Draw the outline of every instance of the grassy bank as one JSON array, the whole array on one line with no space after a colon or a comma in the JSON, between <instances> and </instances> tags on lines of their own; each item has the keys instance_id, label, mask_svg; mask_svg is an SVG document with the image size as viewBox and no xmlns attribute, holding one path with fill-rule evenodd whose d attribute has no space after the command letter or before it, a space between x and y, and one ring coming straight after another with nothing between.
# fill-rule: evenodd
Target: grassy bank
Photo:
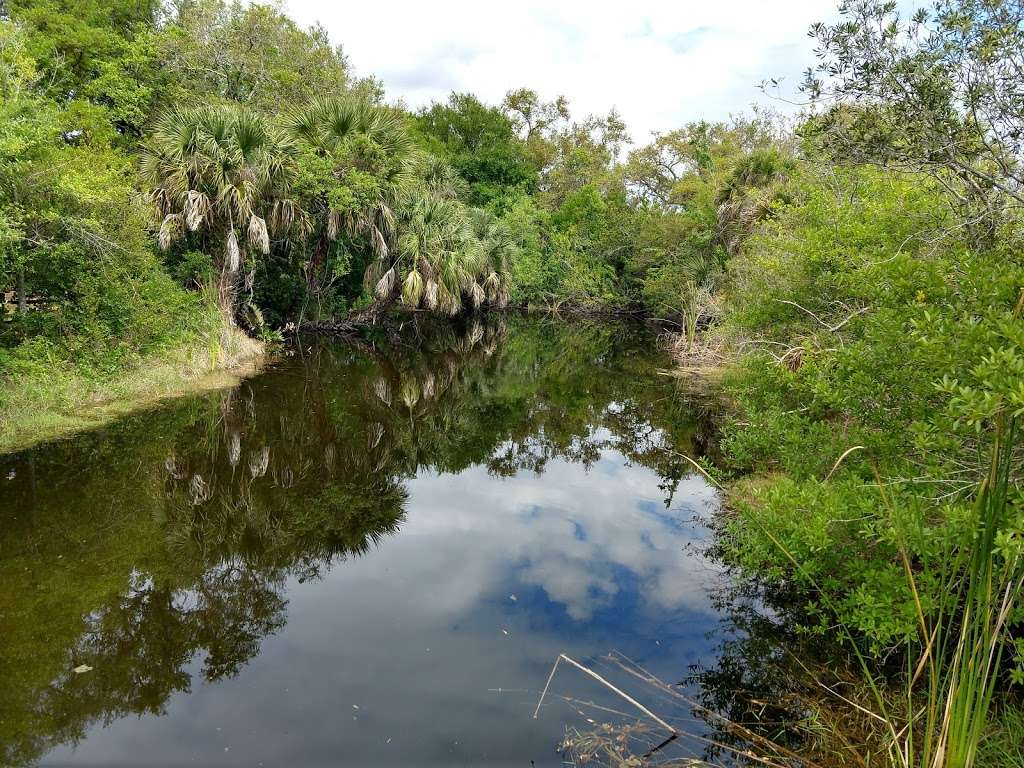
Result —
<instances>
[{"instance_id":1,"label":"grassy bank","mask_svg":"<svg viewBox=\"0 0 1024 768\"><path fill-rule=\"evenodd\" d=\"M235 386L240 380L259 371L267 357L266 345L250 338L235 327L210 336L191 338L160 352L154 352L112 373L83 372L80 368L61 360L37 361L37 365L22 366L18 373L6 376L0 400L0 452L19 450L42 441L66 437L81 431L100 426L124 414L148 407L164 399L215 389Z\"/></svg>"}]
</instances>

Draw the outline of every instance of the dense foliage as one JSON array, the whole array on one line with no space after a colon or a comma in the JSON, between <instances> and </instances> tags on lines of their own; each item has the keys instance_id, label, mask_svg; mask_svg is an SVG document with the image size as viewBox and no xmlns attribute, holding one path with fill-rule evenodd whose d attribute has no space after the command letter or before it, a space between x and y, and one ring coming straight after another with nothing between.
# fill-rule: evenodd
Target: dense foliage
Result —
<instances>
[{"instance_id":1,"label":"dense foliage","mask_svg":"<svg viewBox=\"0 0 1024 768\"><path fill-rule=\"evenodd\" d=\"M766 121L689 126L621 158L628 134L617 113L574 120L564 97L545 103L530 89L515 90L497 107L462 93L413 114L384 105L378 83L354 77L344 55L330 46L322 28L300 29L276 7L218 0L180 0L168 3L100 0L81 5L52 0L45 3L12 3L11 19L3 22L2 69L5 150L0 218L0 280L9 303L3 340L7 355L46 343L65 346L107 324L110 340L92 344L92 360L69 350L58 354L78 367L108 367L148 352L152 346L181 343L182 317L197 317L196 307L218 305L225 321L265 337L289 323L338 317L351 309L400 302L449 315L487 303L610 305L644 304L667 316L692 307L692 288L707 291L728 247L717 227L715 187L748 152L770 138ZM133 293L165 304L110 307L113 297L85 298L82 274L102 267L128 271L147 288ZM105 275L90 282L93 291L123 291L125 281ZM153 314L167 318L169 328L146 326Z\"/></svg>"},{"instance_id":2,"label":"dense foliage","mask_svg":"<svg viewBox=\"0 0 1024 768\"><path fill-rule=\"evenodd\" d=\"M815 26L821 60L804 85L815 107L799 129L798 151L773 187L767 218L741 238L728 260L721 286L721 322L713 334L719 343L743 353L724 383L734 405L723 432L723 458L737 477L719 545L739 572L768 587L778 606L806 633L842 641L867 675L882 673L903 687L902 700L871 699L891 765L975 766L993 701L1007 705L1023 681L1021 622L1024 455L1014 440L1024 408L1024 283L1019 196L1019 78L1010 80L1024 37L1018 3L941 2L904 23L893 3L858 2L844 6L845 18L833 27Z\"/></svg>"}]
</instances>

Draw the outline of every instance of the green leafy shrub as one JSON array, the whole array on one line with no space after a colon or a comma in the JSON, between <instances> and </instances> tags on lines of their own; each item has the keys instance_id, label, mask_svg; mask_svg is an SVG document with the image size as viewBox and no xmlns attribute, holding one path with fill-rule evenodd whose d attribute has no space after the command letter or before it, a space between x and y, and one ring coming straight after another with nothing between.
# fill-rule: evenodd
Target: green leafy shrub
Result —
<instances>
[{"instance_id":1,"label":"green leafy shrub","mask_svg":"<svg viewBox=\"0 0 1024 768\"><path fill-rule=\"evenodd\" d=\"M751 238L729 266L723 334L748 352L726 383L736 411L725 427L721 448L733 471L755 471L762 479L741 484L722 544L728 558L755 577L789 588L808 631L825 632L838 620L880 656L909 641L916 633L914 600L902 570L897 543L907 548L924 607L938 605L946 585L936 577L956 549L971 539L976 517L968 499L988 470L985 457L990 431L1000 413L1024 413L1024 320L1021 316L1022 264L1007 246L1014 240L1008 232L1002 247L985 252L967 250L950 226L949 209L938 189L923 178L899 178L874 169L818 169L808 164L788 183L793 200ZM876 472L891 503L887 506L876 486ZM1020 456L1016 457L1011 478L1019 477Z\"/></svg>"}]
</instances>

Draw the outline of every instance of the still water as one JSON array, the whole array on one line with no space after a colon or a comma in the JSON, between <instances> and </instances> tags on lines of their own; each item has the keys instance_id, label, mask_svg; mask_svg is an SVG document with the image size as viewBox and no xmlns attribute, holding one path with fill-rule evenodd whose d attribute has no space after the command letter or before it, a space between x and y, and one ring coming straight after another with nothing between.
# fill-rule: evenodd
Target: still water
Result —
<instances>
[{"instance_id":1,"label":"still water","mask_svg":"<svg viewBox=\"0 0 1024 768\"><path fill-rule=\"evenodd\" d=\"M511 320L440 330L412 327L386 338L354 341L306 340L264 373L232 390L178 400L88 434L0 460L0 764L178 766L559 765L561 740L616 716L641 717L630 705L582 672L562 664L536 719L532 716L555 659L563 652L653 707L665 707L605 656L615 651L672 684L694 665L713 666L722 638L711 592L723 577L701 553L715 494L673 451L699 454L702 440L694 409L673 378L657 372L668 364L644 328Z\"/></svg>"}]
</instances>

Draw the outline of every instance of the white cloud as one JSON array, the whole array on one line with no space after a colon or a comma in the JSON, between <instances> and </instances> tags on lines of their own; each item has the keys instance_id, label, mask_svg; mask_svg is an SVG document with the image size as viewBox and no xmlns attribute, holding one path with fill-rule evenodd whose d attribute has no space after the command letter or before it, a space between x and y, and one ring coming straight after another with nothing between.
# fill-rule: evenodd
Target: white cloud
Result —
<instances>
[{"instance_id":1,"label":"white cloud","mask_svg":"<svg viewBox=\"0 0 1024 768\"><path fill-rule=\"evenodd\" d=\"M636 142L643 142L652 131L668 131L694 118L723 119L764 98L757 85L769 77L781 77L794 89L802 70L813 61L812 42L805 33L811 22L835 18L835 0L789 0L781 4L758 0L730 0L667 3L648 0L605 6L572 0L554 4L533 0L501 4L473 2L421 3L402 0L385 4L322 3L315 0L286 0L288 10L301 24L323 23L334 42L342 45L359 73L376 75L384 82L389 100L402 99L413 108L446 98L451 90L469 91L494 104L510 89L526 85L548 98L564 93L577 114L604 113L613 106L622 113Z\"/></svg>"}]
</instances>

